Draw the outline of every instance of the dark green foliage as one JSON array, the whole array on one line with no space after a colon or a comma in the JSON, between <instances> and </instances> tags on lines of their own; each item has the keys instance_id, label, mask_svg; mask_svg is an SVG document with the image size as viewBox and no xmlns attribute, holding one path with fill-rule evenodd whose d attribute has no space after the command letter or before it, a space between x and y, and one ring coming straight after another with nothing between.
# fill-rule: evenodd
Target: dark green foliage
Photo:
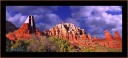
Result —
<instances>
[{"instance_id":1,"label":"dark green foliage","mask_svg":"<svg viewBox=\"0 0 128 58\"><path fill-rule=\"evenodd\" d=\"M27 47L27 43L26 43L22 40L18 40L14 41L10 41L10 44L5 46L9 46L7 48L7 51L11 52L14 51L16 52L17 51L23 52L26 51ZM7 44L7 43L6 42L6 44Z\"/></svg>"}]
</instances>

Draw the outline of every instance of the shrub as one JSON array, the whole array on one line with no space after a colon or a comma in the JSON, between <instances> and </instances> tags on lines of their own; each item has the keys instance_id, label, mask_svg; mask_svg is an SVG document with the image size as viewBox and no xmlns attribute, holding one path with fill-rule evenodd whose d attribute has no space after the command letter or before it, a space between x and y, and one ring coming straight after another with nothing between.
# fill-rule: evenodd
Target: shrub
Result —
<instances>
[{"instance_id":1,"label":"shrub","mask_svg":"<svg viewBox=\"0 0 128 58\"><path fill-rule=\"evenodd\" d=\"M28 46L27 49L28 52L39 52L43 50L40 48L44 48L42 47L43 45L41 47L40 42L41 41L37 38L33 37L32 40L31 38Z\"/></svg>"},{"instance_id":2,"label":"shrub","mask_svg":"<svg viewBox=\"0 0 128 58\"><path fill-rule=\"evenodd\" d=\"M75 52L75 50L71 45L70 47L70 43L66 40L65 40L62 38L55 37L51 37L47 38L42 36L42 37L33 36L31 39L21 40L11 41L9 42L11 46L12 47L6 50L13 52L11 51L21 52L19 51L30 52Z\"/></svg>"},{"instance_id":3,"label":"shrub","mask_svg":"<svg viewBox=\"0 0 128 58\"><path fill-rule=\"evenodd\" d=\"M71 52L75 51L71 45L70 47L70 43L66 40L65 40L62 38L54 37L50 37L49 39L56 47L56 52Z\"/></svg>"},{"instance_id":4,"label":"shrub","mask_svg":"<svg viewBox=\"0 0 128 58\"><path fill-rule=\"evenodd\" d=\"M11 51L20 52L18 51L22 52L26 51L26 47L27 49L26 43L22 40L17 40L15 41L11 41L11 44L10 53Z\"/></svg>"}]
</instances>

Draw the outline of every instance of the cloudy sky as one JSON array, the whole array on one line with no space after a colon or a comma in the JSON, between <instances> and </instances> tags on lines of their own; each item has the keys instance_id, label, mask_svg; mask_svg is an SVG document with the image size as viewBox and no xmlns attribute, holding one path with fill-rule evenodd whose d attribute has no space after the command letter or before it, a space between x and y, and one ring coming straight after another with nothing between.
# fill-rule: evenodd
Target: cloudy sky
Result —
<instances>
[{"instance_id":1,"label":"cloudy sky","mask_svg":"<svg viewBox=\"0 0 128 58\"><path fill-rule=\"evenodd\" d=\"M17 26L18 27L19 27L24 23L27 18L28 15L33 15L35 19L36 27L40 29L42 31L48 29L52 27L58 23L60 23L69 22L74 24L78 27L81 27L79 28L86 29L84 30L88 33L91 33L92 38L96 33L97 37L102 37L100 38L104 37L104 30L109 30L109 31L113 36L115 31L115 29L116 31L117 29L122 37L122 7L120 6L6 6L6 20L11 22Z\"/></svg>"}]
</instances>

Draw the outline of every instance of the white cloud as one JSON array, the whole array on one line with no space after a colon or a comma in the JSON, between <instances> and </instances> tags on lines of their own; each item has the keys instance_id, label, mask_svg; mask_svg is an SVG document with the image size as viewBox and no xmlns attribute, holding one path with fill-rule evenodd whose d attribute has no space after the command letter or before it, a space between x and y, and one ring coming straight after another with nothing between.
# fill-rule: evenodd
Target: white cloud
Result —
<instances>
[{"instance_id":1,"label":"white cloud","mask_svg":"<svg viewBox=\"0 0 128 58\"><path fill-rule=\"evenodd\" d=\"M13 16L11 16L8 12L7 10L6 13L6 20L12 22L14 24L15 24L16 27L22 26L20 25L26 20L27 16L24 16L20 13Z\"/></svg>"},{"instance_id":2,"label":"white cloud","mask_svg":"<svg viewBox=\"0 0 128 58\"><path fill-rule=\"evenodd\" d=\"M75 26L80 27L80 23L75 20L76 19L70 18L68 18L64 21L68 22L73 23Z\"/></svg>"},{"instance_id":3,"label":"white cloud","mask_svg":"<svg viewBox=\"0 0 128 58\"><path fill-rule=\"evenodd\" d=\"M36 22L36 27L40 29L42 31L47 30L51 28L55 25L59 23L63 22L59 17L58 15L52 13L50 14L45 14L41 20L38 21L42 21L37 23Z\"/></svg>"},{"instance_id":4,"label":"white cloud","mask_svg":"<svg viewBox=\"0 0 128 58\"><path fill-rule=\"evenodd\" d=\"M39 22L41 23L37 23L36 26L38 29L39 27L39 30L43 32L45 30L47 30L51 28L52 26L53 28L53 25L45 23Z\"/></svg>"},{"instance_id":5,"label":"white cloud","mask_svg":"<svg viewBox=\"0 0 128 58\"><path fill-rule=\"evenodd\" d=\"M91 35L94 35L94 33L98 33L96 34L99 35L103 34L104 36L104 29L108 29L111 33L114 33L116 29L117 30L118 30L122 36L122 13L117 15L108 14L107 11L112 11L110 12L117 11L121 11L123 10L119 7L121 6L72 6L70 7L72 11L72 13L71 14L73 19L75 20L71 20L77 23L78 23L82 24L81 23L76 21L79 20L85 20L85 22L84 26L88 26L89 28L87 31L93 34ZM83 17L84 17L84 19L79 19ZM102 35L101 37L103 37Z\"/></svg>"},{"instance_id":6,"label":"white cloud","mask_svg":"<svg viewBox=\"0 0 128 58\"><path fill-rule=\"evenodd\" d=\"M7 10L6 12L6 20L8 20L11 16L8 12Z\"/></svg>"},{"instance_id":7,"label":"white cloud","mask_svg":"<svg viewBox=\"0 0 128 58\"><path fill-rule=\"evenodd\" d=\"M43 26L45 26L44 29L46 28L46 29L50 27L48 26L52 27L50 26L54 25L59 22L62 21L59 17L58 15L52 13L52 11L56 11L59 6L7 6L6 9L6 20L10 21L16 25L18 27L22 26L20 25L23 24L25 20L26 20L28 15L33 15L35 19L35 21L37 24L35 25L41 29L40 27ZM12 14L16 13L15 14L15 15Z\"/></svg>"},{"instance_id":8,"label":"white cloud","mask_svg":"<svg viewBox=\"0 0 128 58\"><path fill-rule=\"evenodd\" d=\"M59 18L59 16L55 14L50 13L52 14L45 14L45 16L44 20L48 23L52 24L56 24L60 22L64 22Z\"/></svg>"},{"instance_id":9,"label":"white cloud","mask_svg":"<svg viewBox=\"0 0 128 58\"><path fill-rule=\"evenodd\" d=\"M43 19L44 17L43 13L42 15L35 15L37 14L33 15L35 20L35 22L37 22Z\"/></svg>"},{"instance_id":10,"label":"white cloud","mask_svg":"<svg viewBox=\"0 0 128 58\"><path fill-rule=\"evenodd\" d=\"M107 6L109 7L109 11L121 11L123 10L119 7L121 6Z\"/></svg>"}]
</instances>

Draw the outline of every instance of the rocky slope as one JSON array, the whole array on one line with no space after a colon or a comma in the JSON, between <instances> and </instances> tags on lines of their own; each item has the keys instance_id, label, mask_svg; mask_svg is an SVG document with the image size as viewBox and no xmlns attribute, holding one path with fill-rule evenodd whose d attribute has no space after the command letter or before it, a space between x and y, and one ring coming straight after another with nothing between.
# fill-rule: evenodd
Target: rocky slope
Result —
<instances>
[{"instance_id":1,"label":"rocky slope","mask_svg":"<svg viewBox=\"0 0 128 58\"><path fill-rule=\"evenodd\" d=\"M14 32L7 34L6 35L7 38L11 40L24 39L25 39L32 37L35 33L37 35L41 35L41 33L38 28L37 29L34 25L34 28L32 25L34 24L30 23L31 21L30 22L30 17L29 15L27 19L25 22L26 23L23 23L21 27L17 30L14 31ZM29 21L27 22L26 22L27 21ZM6 29L7 29L7 28L6 27Z\"/></svg>"},{"instance_id":2,"label":"rocky slope","mask_svg":"<svg viewBox=\"0 0 128 58\"><path fill-rule=\"evenodd\" d=\"M6 33L11 32L12 32L18 28L12 23L8 21L6 21Z\"/></svg>"}]
</instances>

